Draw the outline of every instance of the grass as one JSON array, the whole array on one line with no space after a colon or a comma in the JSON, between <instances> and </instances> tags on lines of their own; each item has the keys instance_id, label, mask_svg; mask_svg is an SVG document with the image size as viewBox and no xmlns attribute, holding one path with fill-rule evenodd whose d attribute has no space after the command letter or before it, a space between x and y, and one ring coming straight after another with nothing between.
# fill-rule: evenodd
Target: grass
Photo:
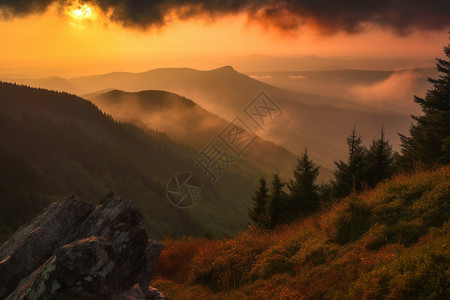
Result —
<instances>
[{"instance_id":1,"label":"grass","mask_svg":"<svg viewBox=\"0 0 450 300\"><path fill-rule=\"evenodd\" d=\"M265 231L249 228L235 239L211 240L199 238L187 238L163 241L164 249L157 266L152 284L172 299L390 299L449 299L450 281L450 226L449 219L450 165L431 171L418 171L411 175L400 175L379 185L376 189L348 197L332 205L327 209L307 218L288 225L278 227L273 231Z\"/></svg>"}]
</instances>

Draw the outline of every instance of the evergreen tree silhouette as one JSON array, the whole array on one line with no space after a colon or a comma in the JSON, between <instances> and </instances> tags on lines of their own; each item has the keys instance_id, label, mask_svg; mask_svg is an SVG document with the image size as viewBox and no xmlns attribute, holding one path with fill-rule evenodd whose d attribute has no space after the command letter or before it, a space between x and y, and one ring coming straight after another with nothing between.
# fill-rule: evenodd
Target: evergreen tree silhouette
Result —
<instances>
[{"instance_id":1,"label":"evergreen tree silhouette","mask_svg":"<svg viewBox=\"0 0 450 300\"><path fill-rule=\"evenodd\" d=\"M300 215L304 215L316 211L319 206L319 200L318 189L316 182L319 172L319 167L309 158L307 150L306 148L302 155L299 159L295 170L294 171L294 179L289 182L288 186L290 190L290 195L289 200L286 206L287 219L294 219Z\"/></svg>"},{"instance_id":2,"label":"evergreen tree silhouette","mask_svg":"<svg viewBox=\"0 0 450 300\"><path fill-rule=\"evenodd\" d=\"M269 196L268 193L267 184L265 178L261 177L259 182L259 186L255 193L255 195L252 199L254 204L253 208L248 212L249 217L252 224L260 228L269 228L269 223L268 218L266 210Z\"/></svg>"},{"instance_id":3,"label":"evergreen tree silhouette","mask_svg":"<svg viewBox=\"0 0 450 300\"><path fill-rule=\"evenodd\" d=\"M393 173L393 169L394 153L392 147L387 139L385 137L384 130L382 127L381 133L379 138L375 138L372 143L367 153L367 171L366 169L367 178L366 180L369 187L373 188L380 182L384 179L391 177Z\"/></svg>"},{"instance_id":4,"label":"evergreen tree silhouette","mask_svg":"<svg viewBox=\"0 0 450 300\"><path fill-rule=\"evenodd\" d=\"M284 184L281 180L278 174L274 174L272 184L268 210L269 220L270 220L269 227L272 229L284 221L282 214L282 205L284 198L285 194L283 190Z\"/></svg>"},{"instance_id":5,"label":"evergreen tree silhouette","mask_svg":"<svg viewBox=\"0 0 450 300\"><path fill-rule=\"evenodd\" d=\"M334 175L334 179L332 182L332 196L336 198L341 198L350 194L353 190L360 191L363 189L366 179L367 173L366 175L367 165L366 161L367 149L362 144L362 137L357 133L355 125L350 135L347 139L348 151L349 151L347 163L342 161L336 162L335 160L336 168Z\"/></svg>"},{"instance_id":6,"label":"evergreen tree silhouette","mask_svg":"<svg viewBox=\"0 0 450 300\"><path fill-rule=\"evenodd\" d=\"M432 88L428 90L424 98L415 97L414 101L420 105L424 114L421 116L411 116L417 122L411 126L408 138L404 135L400 134L401 140L401 152L400 165L405 169L411 169L417 161L426 165L424 166L430 166L434 164L446 164L450 163L450 43L444 49L445 59L437 59L437 69L440 74L437 79L428 78L432 84Z\"/></svg>"}]
</instances>

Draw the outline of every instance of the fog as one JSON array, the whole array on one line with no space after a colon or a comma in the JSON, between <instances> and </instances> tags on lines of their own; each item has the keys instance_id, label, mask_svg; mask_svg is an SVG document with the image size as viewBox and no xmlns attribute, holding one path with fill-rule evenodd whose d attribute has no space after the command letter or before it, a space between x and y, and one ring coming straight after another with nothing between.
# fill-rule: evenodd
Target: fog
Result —
<instances>
[{"instance_id":1,"label":"fog","mask_svg":"<svg viewBox=\"0 0 450 300\"><path fill-rule=\"evenodd\" d=\"M426 84L424 84L425 79L423 75L416 71L399 71L394 73L386 79L371 85L355 85L350 89L350 93L353 98L358 101L376 106L407 113L412 113L416 114L420 112L420 107L413 102L413 95L423 96L426 91Z\"/></svg>"}]
</instances>

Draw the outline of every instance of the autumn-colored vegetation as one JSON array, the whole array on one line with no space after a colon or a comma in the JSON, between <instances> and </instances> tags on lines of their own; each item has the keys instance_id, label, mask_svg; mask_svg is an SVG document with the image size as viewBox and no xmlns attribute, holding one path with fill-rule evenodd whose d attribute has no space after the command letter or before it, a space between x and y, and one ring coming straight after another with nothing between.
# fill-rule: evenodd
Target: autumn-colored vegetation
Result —
<instances>
[{"instance_id":1,"label":"autumn-colored vegetation","mask_svg":"<svg viewBox=\"0 0 450 300\"><path fill-rule=\"evenodd\" d=\"M239 236L232 239L211 240L200 238L169 239L163 242L164 249L155 271L152 285L164 292L171 299L376 299L418 298L423 299L448 299L450 287L450 225L449 221L450 165L431 171L416 171L411 175L399 175L379 185L373 190L351 195L335 203L328 208L294 223L277 227L273 231L250 228Z\"/></svg>"}]
</instances>

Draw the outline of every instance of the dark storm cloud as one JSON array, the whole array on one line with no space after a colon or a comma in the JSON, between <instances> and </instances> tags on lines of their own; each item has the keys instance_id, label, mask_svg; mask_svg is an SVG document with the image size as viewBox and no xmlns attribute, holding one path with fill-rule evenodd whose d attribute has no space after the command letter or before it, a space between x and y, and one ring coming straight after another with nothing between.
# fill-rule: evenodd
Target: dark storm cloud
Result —
<instances>
[{"instance_id":1,"label":"dark storm cloud","mask_svg":"<svg viewBox=\"0 0 450 300\"><path fill-rule=\"evenodd\" d=\"M0 0L0 11L3 17L8 17L26 15L32 13L40 12L44 12L48 7L50 5L56 1L52 0L41 0L37 1L31 0L33 1L21 0Z\"/></svg>"},{"instance_id":2,"label":"dark storm cloud","mask_svg":"<svg viewBox=\"0 0 450 300\"><path fill-rule=\"evenodd\" d=\"M289 30L298 28L305 24L311 24L316 26L325 33L333 33L341 31L352 33L361 31L366 24L392 29L399 33L407 33L411 30L417 29L441 30L450 28L450 1L444 0L380 0L374 1L348 0L244 0L103 0L85 0L84 3L94 4L110 16L111 20L127 27L136 27L144 29L154 26L161 26L166 25L172 15L182 19L188 19L198 17L208 17L213 19L226 15L244 13L248 15L251 21L260 22L269 26L275 26L283 30ZM69 0L0 0L0 6L3 16L10 17L42 12L46 10L51 3L65 4L73 2Z\"/></svg>"}]
</instances>

